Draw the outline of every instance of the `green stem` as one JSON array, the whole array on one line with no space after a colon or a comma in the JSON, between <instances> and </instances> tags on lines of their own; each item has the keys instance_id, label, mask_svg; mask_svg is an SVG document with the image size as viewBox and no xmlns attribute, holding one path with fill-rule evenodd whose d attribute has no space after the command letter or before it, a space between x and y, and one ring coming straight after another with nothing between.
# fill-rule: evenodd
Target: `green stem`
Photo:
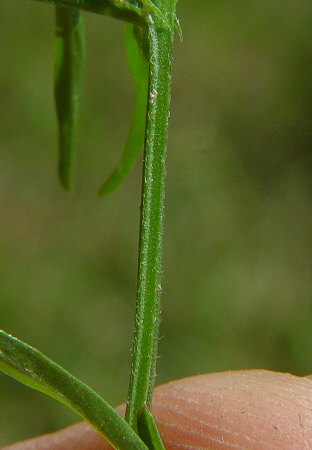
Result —
<instances>
[{"instance_id":1,"label":"green stem","mask_svg":"<svg viewBox=\"0 0 312 450\"><path fill-rule=\"evenodd\" d=\"M131 375L130 380L126 415L126 419L133 428L137 430L137 416L143 410L144 406L151 407L155 377L160 309L163 221L165 174L165 167L171 84L171 60L174 25L175 0L158 0L156 5L168 20L169 27L162 28L155 24L153 15L149 15L148 31L150 68L149 85L149 97L143 175L140 239L136 316Z\"/></svg>"},{"instance_id":2,"label":"green stem","mask_svg":"<svg viewBox=\"0 0 312 450\"><path fill-rule=\"evenodd\" d=\"M114 0L35 0L41 2L46 3L68 7L76 8L82 10L94 13L104 15L108 15L115 18L133 23L139 25L144 25L146 19L140 13L140 9L132 5L128 5L127 2L119 2L117 7Z\"/></svg>"}]
</instances>

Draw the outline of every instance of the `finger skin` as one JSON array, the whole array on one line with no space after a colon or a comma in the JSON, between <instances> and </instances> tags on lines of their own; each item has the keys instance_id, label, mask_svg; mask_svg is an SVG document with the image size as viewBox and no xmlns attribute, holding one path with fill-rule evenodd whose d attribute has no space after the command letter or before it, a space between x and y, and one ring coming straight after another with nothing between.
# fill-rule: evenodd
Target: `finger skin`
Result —
<instances>
[{"instance_id":1,"label":"finger skin","mask_svg":"<svg viewBox=\"0 0 312 450\"><path fill-rule=\"evenodd\" d=\"M183 379L158 387L155 391L153 412L167 450L241 449L256 450L277 450L312 449L312 379L261 370L216 373ZM78 424L63 431L5 448L1 450L104 450L112 448L86 424Z\"/></svg>"}]
</instances>

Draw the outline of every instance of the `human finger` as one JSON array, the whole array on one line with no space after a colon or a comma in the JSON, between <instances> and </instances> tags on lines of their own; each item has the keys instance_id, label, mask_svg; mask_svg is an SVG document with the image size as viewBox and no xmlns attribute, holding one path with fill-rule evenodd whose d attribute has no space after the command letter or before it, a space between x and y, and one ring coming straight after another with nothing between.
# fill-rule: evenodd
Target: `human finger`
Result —
<instances>
[{"instance_id":1,"label":"human finger","mask_svg":"<svg viewBox=\"0 0 312 450\"><path fill-rule=\"evenodd\" d=\"M267 450L280 449L287 450L312 448L312 383L310 379L291 375L261 370L215 373L178 380L156 388L153 405L153 413L167 450L241 449L256 450ZM111 448L104 440L87 425L83 423L70 427L63 431L5 448L4 450L107 450Z\"/></svg>"}]
</instances>

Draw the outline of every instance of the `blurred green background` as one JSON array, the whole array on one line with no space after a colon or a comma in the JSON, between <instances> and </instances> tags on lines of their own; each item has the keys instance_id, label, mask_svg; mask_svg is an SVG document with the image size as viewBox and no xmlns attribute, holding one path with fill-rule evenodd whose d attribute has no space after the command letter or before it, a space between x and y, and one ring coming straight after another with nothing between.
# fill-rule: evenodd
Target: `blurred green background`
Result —
<instances>
[{"instance_id":1,"label":"blurred green background","mask_svg":"<svg viewBox=\"0 0 312 450\"><path fill-rule=\"evenodd\" d=\"M184 32L183 44L176 39L170 138L169 142L163 288L163 310L157 383L204 372L261 367L303 375L312 372L312 260L311 150L312 134L312 9L310 0L236 0L181 0L178 6ZM117 404L126 398L134 313L140 194L140 163L119 191L107 198L99 199L95 192L118 160L126 138L133 102L133 89L124 55L124 25L112 19L86 14L87 60L78 144L76 191L72 196L63 192L56 177L56 127L52 92L54 7L35 2L19 0L0 0L0 99L0 200L1 206L0 327L36 346L92 386L110 402ZM78 419L60 405L0 374L0 446L73 423Z\"/></svg>"}]
</instances>

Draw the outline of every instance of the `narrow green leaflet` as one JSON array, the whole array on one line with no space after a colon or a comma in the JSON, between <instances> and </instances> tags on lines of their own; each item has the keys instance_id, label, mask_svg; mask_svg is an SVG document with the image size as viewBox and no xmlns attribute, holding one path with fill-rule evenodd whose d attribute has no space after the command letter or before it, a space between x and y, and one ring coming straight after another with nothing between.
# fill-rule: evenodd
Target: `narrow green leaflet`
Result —
<instances>
[{"instance_id":1,"label":"narrow green leaflet","mask_svg":"<svg viewBox=\"0 0 312 450\"><path fill-rule=\"evenodd\" d=\"M175 28L176 30L180 39L181 42L183 39L183 34L181 25L178 17L177 16L176 14L174 20Z\"/></svg>"},{"instance_id":2,"label":"narrow green leaflet","mask_svg":"<svg viewBox=\"0 0 312 450\"><path fill-rule=\"evenodd\" d=\"M61 367L49 359L37 350L33 348L14 337L0 330L0 370L28 386L41 392L55 399L75 412L79 415L95 429L116 449L129 450L147 450L148 448L115 409L114 409L89 387L70 374Z\"/></svg>"},{"instance_id":3,"label":"narrow green leaflet","mask_svg":"<svg viewBox=\"0 0 312 450\"><path fill-rule=\"evenodd\" d=\"M137 424L138 433L147 446L149 450L165 450L165 448L153 417L151 413L148 409L146 405L145 405L141 413L138 415Z\"/></svg>"},{"instance_id":4,"label":"narrow green leaflet","mask_svg":"<svg viewBox=\"0 0 312 450\"><path fill-rule=\"evenodd\" d=\"M109 3L110 2L118 9L122 9L135 11L139 11L139 14L146 18L150 13L154 14L157 19L161 22L165 24L165 20L163 15L159 9L156 6L152 0L103 0Z\"/></svg>"},{"instance_id":5,"label":"narrow green leaflet","mask_svg":"<svg viewBox=\"0 0 312 450\"><path fill-rule=\"evenodd\" d=\"M140 28L129 24L126 28L126 46L128 62L135 87L135 103L132 121L128 136L127 142L119 164L102 186L100 190L100 195L105 195L110 193L116 189L124 180L132 168L136 161L139 154L143 149L146 124L147 101L148 93L148 77L149 67L147 54L148 52L146 31Z\"/></svg>"},{"instance_id":6,"label":"narrow green leaflet","mask_svg":"<svg viewBox=\"0 0 312 450\"><path fill-rule=\"evenodd\" d=\"M73 186L74 149L78 115L78 111L84 62L84 33L83 20L80 11L76 9L56 5L56 45L55 58L55 99L58 122L59 134L59 175L62 183L66 190L71 190Z\"/></svg>"}]
</instances>

